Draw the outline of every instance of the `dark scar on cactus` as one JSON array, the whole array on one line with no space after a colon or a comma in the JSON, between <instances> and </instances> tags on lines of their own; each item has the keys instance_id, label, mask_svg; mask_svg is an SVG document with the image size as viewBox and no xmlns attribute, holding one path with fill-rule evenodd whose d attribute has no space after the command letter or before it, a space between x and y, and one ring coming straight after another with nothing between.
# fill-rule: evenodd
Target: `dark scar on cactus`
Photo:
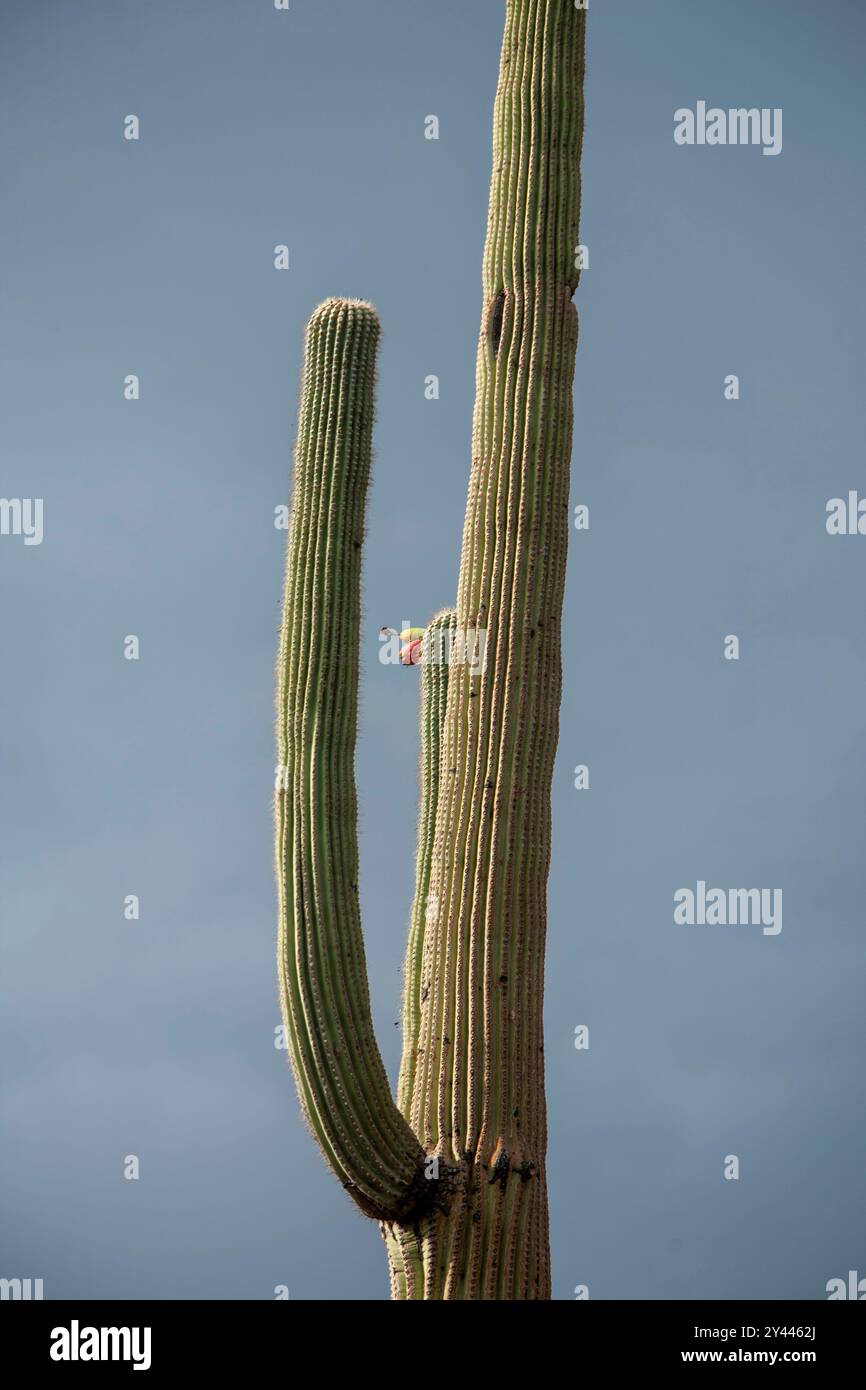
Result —
<instances>
[{"instance_id":1,"label":"dark scar on cactus","mask_svg":"<svg viewBox=\"0 0 866 1390\"><path fill-rule=\"evenodd\" d=\"M495 1162L492 1166L492 1175L488 1180L488 1185L492 1185L498 1182L501 1190L505 1190L510 1169L510 1161L509 1156L503 1148L496 1158Z\"/></svg>"},{"instance_id":2,"label":"dark scar on cactus","mask_svg":"<svg viewBox=\"0 0 866 1390\"><path fill-rule=\"evenodd\" d=\"M498 355L502 332L506 295L504 290L501 290L491 303L489 313L489 335L494 358Z\"/></svg>"}]
</instances>

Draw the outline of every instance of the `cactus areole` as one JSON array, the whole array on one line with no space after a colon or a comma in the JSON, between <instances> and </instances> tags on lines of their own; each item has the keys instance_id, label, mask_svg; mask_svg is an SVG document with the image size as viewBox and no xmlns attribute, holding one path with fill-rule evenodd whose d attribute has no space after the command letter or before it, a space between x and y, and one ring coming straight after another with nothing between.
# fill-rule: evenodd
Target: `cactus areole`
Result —
<instances>
[{"instance_id":1,"label":"cactus areole","mask_svg":"<svg viewBox=\"0 0 866 1390\"><path fill-rule=\"evenodd\" d=\"M542 1013L551 791L561 692L560 634L566 561L573 377L578 331L575 305L583 106L585 12L569 0L508 0L498 86L470 479L456 605L433 618L421 641L421 799L415 892L405 970L402 1066L395 1101L373 1033L359 908L354 755L357 717L361 557L370 462L378 320L368 303L334 298L315 311L307 329L278 669L278 754L283 773L276 796L276 859L279 906L279 981L291 1060L304 1113L329 1165L360 1209L381 1224L395 1299L530 1300L551 1298ZM485 661L441 660L442 649L465 633L484 634Z\"/></svg>"}]
</instances>

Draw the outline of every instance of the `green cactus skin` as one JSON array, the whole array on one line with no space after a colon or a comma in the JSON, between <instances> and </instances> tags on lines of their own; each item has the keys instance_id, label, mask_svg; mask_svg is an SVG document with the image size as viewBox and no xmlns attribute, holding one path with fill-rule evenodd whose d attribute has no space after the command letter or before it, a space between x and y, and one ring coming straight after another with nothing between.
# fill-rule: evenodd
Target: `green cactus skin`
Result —
<instances>
[{"instance_id":1,"label":"green cactus skin","mask_svg":"<svg viewBox=\"0 0 866 1390\"><path fill-rule=\"evenodd\" d=\"M305 1117L327 1160L364 1212L381 1219L413 1213L423 1181L421 1147L394 1102L373 1033L358 898L357 800L353 773L357 707L361 551L370 468L375 359L380 326L373 309L362 302L330 300L315 311L307 331L278 668L278 754L281 771L276 798L276 848L279 913L278 955L281 1001L292 1063Z\"/></svg>"},{"instance_id":2,"label":"green cactus skin","mask_svg":"<svg viewBox=\"0 0 866 1390\"><path fill-rule=\"evenodd\" d=\"M290 776L277 808L281 984L292 1057L304 1109L328 1159L363 1210L379 1218L388 1253L393 1298L409 1300L537 1300L550 1298L542 1010L551 791L561 692L560 640L567 542L573 375L578 331L575 305L583 113L585 14L570 0L508 0L494 123L494 159L483 276L484 308L478 355L472 460L456 608L456 633L486 633L484 670L451 664L445 687L422 683L422 794L415 896L405 977L404 1044L398 1107L392 1102L372 1033L358 911L353 756L356 700L360 548L368 467L375 322L368 307L333 300L314 316L308 336L280 660L280 757ZM422 911L428 894L439 904L436 916Z\"/></svg>"},{"instance_id":3,"label":"green cactus skin","mask_svg":"<svg viewBox=\"0 0 866 1390\"><path fill-rule=\"evenodd\" d=\"M395 1269L396 1282L423 1267L425 1299L546 1299L550 1294L545 1167L546 1139L542 1013L547 878L550 854L550 795L561 689L560 639L567 541L573 376L577 337L575 250L579 239L585 16L568 0L509 0L494 120L494 164L484 268L485 311L478 354L473 453L457 601L457 630L487 630L487 668L480 678L458 665L449 680L442 774L429 890L441 903L439 919L425 934L419 1056L408 1113L423 1146L460 1174L448 1213L433 1213L422 1234L413 1268Z\"/></svg>"},{"instance_id":4,"label":"green cactus skin","mask_svg":"<svg viewBox=\"0 0 866 1390\"><path fill-rule=\"evenodd\" d=\"M398 1106L405 1115L409 1111L413 1086L421 1015L422 973L425 922L429 912L431 919L436 914L429 906L429 882L433 855L442 735L445 718L449 670L450 640L456 627L456 612L447 608L434 617L426 629L422 643L420 719L420 751L419 770L420 806L417 841L416 880L404 974L403 1037L403 1060L398 1088Z\"/></svg>"}]
</instances>

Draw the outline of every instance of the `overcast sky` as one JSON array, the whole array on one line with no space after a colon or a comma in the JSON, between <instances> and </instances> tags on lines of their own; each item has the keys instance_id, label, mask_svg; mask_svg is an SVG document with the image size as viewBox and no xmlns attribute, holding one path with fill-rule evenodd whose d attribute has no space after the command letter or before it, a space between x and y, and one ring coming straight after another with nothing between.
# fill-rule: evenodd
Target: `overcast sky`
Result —
<instances>
[{"instance_id":1,"label":"overcast sky","mask_svg":"<svg viewBox=\"0 0 866 1390\"><path fill-rule=\"evenodd\" d=\"M303 1129L278 1026L272 856L273 678L285 534L273 528L274 507L287 500L303 327L314 305L333 293L371 298L383 317L374 471L365 559L359 776L363 909L376 1028L392 1076L397 1076L400 979L415 856L417 673L378 664L378 628L423 622L454 596L467 474L494 93L503 8L496 0L294 0L285 14L266 1L4 0L0 20L2 497L44 499L43 543L1 535L0 862L2 1121L0 1276L43 1278L46 1298L221 1298L386 1299L388 1275L379 1236L342 1194ZM826 501L866 487L863 448L863 6L855 0L593 1L589 16L583 237L591 256L580 286L572 503L590 507L590 530L572 534L564 628L565 689L555 787L546 1014L554 1296L605 1298L824 1298L827 1280L866 1268L862 1191L864 1163L864 537L826 534ZM698 103L783 109L783 151L674 144L674 110ZM702 880L710 887L782 889L783 929L674 925L673 894ZM274 270L273 247L290 246L290 270ZM126 115L140 116L140 140L122 138ZM589 765L590 790L574 790L576 765ZM140 376L140 400L123 399L127 375ZM126 636L139 637L140 661L124 660ZM440 140L423 138L428 114L440 117ZM726 636L739 636L739 661L723 658ZM441 377L440 400L423 395L429 373ZM724 399L727 375L739 376L740 400ZM140 920L123 916L129 894L140 897ZM576 1026L589 1027L589 1050L574 1049ZM139 1180L124 1179L126 1156L139 1158Z\"/></svg>"}]
</instances>

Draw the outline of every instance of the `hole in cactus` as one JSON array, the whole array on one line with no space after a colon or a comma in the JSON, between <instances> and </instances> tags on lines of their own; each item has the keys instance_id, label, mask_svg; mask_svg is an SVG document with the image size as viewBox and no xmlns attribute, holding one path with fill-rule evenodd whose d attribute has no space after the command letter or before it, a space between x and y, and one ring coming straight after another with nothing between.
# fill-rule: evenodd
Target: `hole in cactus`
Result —
<instances>
[{"instance_id":1,"label":"hole in cactus","mask_svg":"<svg viewBox=\"0 0 866 1390\"><path fill-rule=\"evenodd\" d=\"M495 357L497 354L501 338L506 296L502 289L491 303L489 311L489 331L492 350Z\"/></svg>"}]
</instances>

